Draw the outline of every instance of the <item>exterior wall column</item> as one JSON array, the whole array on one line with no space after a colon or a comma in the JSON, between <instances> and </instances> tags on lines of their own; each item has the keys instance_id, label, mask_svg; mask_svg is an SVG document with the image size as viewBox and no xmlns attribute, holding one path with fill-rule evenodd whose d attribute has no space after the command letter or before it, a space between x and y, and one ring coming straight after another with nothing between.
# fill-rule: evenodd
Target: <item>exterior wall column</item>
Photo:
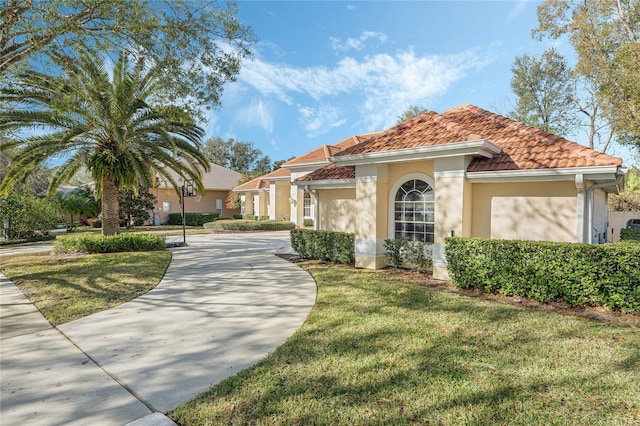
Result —
<instances>
[{"instance_id":1,"label":"exterior wall column","mask_svg":"<svg viewBox=\"0 0 640 426\"><path fill-rule=\"evenodd\" d=\"M290 192L289 203L290 201L290 221L294 223L297 226L303 226L304 218L303 216L304 212L303 205L303 201L304 191L296 185L291 185ZM292 182L299 177L304 176L306 173L301 173L291 172L291 180Z\"/></svg>"},{"instance_id":2,"label":"exterior wall column","mask_svg":"<svg viewBox=\"0 0 640 426\"><path fill-rule=\"evenodd\" d=\"M269 189L269 199L268 210L267 214L268 214L270 220L275 220L276 218L277 195L278 191L277 183L271 183Z\"/></svg>"},{"instance_id":3,"label":"exterior wall column","mask_svg":"<svg viewBox=\"0 0 640 426\"><path fill-rule=\"evenodd\" d=\"M247 191L244 195L245 202L243 215L249 215L253 214L254 209L253 208L253 202L254 196L253 198L253 193Z\"/></svg>"},{"instance_id":4,"label":"exterior wall column","mask_svg":"<svg viewBox=\"0 0 640 426\"><path fill-rule=\"evenodd\" d=\"M355 262L355 266L359 268L378 269L386 266L386 258L384 246L384 240L388 238L388 171L388 166L384 164L377 165L356 166L356 205Z\"/></svg>"},{"instance_id":5,"label":"exterior wall column","mask_svg":"<svg viewBox=\"0 0 640 426\"><path fill-rule=\"evenodd\" d=\"M465 172L469 160L464 157L451 157L447 158L436 159L434 163L435 199L435 216L433 258L433 276L437 279L449 279L444 249L445 238L452 236L471 237L471 219L472 215L471 202L471 184L466 181Z\"/></svg>"},{"instance_id":6,"label":"exterior wall column","mask_svg":"<svg viewBox=\"0 0 640 426\"><path fill-rule=\"evenodd\" d=\"M576 174L575 183L577 191L577 228L576 241L580 243L584 243L588 242L588 207L586 185L583 174Z\"/></svg>"},{"instance_id":7,"label":"exterior wall column","mask_svg":"<svg viewBox=\"0 0 640 426\"><path fill-rule=\"evenodd\" d=\"M262 216L266 216L268 215L267 204L267 192L264 190L259 190L258 194L258 198L259 202L257 207L257 214L259 220Z\"/></svg>"}]
</instances>

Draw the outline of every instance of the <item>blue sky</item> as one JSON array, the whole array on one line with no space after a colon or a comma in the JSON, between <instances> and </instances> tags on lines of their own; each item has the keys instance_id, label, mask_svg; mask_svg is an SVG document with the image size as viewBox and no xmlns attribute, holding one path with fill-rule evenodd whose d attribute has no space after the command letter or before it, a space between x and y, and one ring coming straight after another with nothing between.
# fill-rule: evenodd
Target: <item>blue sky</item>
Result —
<instances>
[{"instance_id":1,"label":"blue sky","mask_svg":"<svg viewBox=\"0 0 640 426\"><path fill-rule=\"evenodd\" d=\"M467 102L501 114L509 110L505 100L512 96L510 88L511 68L515 56L525 53L536 55L553 45L572 62L574 53L567 41L534 41L530 31L537 26L536 1L353 1L349 2L335 1L239 1L239 18L251 27L259 40L252 58L244 62L236 83L226 85L221 107L210 112L206 137L217 136L251 142L274 161L301 154L323 144L334 144L350 136L391 127L399 116L412 104L440 112ZM630 165L631 155L617 146L608 153L624 157L625 165ZM584 143L584 136L576 133L571 139Z\"/></svg>"}]
</instances>

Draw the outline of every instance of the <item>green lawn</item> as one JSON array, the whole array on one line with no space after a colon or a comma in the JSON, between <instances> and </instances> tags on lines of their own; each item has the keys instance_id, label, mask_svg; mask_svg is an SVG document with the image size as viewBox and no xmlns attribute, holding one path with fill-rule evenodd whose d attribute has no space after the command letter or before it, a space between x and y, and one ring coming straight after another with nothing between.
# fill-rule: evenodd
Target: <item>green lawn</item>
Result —
<instances>
[{"instance_id":1,"label":"green lawn","mask_svg":"<svg viewBox=\"0 0 640 426\"><path fill-rule=\"evenodd\" d=\"M640 328L616 324L602 323L433 290L402 279L392 272L357 270L349 267L306 264L319 285L317 303L305 324L284 344L260 363L219 384L193 401L168 414L181 425L256 424L272 425L487 424L590 424L625 425L640 424Z\"/></svg>"},{"instance_id":2,"label":"green lawn","mask_svg":"<svg viewBox=\"0 0 640 426\"><path fill-rule=\"evenodd\" d=\"M52 324L57 325L100 311L113 307L146 293L157 285L163 276L172 257L170 251L153 251L151 252L135 252L66 256L56 256L44 253L25 254L0 258L0 268L3 274L14 282L38 308Z\"/></svg>"}]
</instances>

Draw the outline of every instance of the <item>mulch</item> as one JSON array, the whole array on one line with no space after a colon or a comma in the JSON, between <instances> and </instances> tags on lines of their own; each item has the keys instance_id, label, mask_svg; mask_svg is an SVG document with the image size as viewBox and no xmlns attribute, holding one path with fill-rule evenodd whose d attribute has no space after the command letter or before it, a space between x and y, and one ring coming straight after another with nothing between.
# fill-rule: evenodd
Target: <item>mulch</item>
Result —
<instances>
[{"instance_id":1,"label":"mulch","mask_svg":"<svg viewBox=\"0 0 640 426\"><path fill-rule=\"evenodd\" d=\"M604 307L569 307L559 302L550 302L542 303L530 298L522 297L506 296L498 294L486 293L476 289L461 289L448 281L436 280L427 275L408 270L390 268L386 270L398 275L405 280L433 290L493 301L505 304L524 307L538 311L553 312L562 315L567 315L580 317L595 321L606 323L616 323L640 328L640 314L627 314L617 311L613 311ZM279 257L292 263L309 262L324 264L330 264L327 262L303 260L297 254L275 254Z\"/></svg>"}]
</instances>

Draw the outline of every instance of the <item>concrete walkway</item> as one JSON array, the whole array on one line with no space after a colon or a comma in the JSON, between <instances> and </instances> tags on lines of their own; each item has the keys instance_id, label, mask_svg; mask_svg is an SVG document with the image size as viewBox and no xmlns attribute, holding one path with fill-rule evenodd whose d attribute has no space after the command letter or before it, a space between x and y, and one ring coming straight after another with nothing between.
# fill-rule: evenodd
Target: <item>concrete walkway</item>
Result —
<instances>
[{"instance_id":1,"label":"concrete walkway","mask_svg":"<svg viewBox=\"0 0 640 426\"><path fill-rule=\"evenodd\" d=\"M316 284L307 273L272 254L291 251L287 232L270 233L193 235L187 237L188 247L173 249L172 261L162 281L154 290L124 305L53 328L10 281L0 276L1 329L0 352L0 425L24 424L55 425L63 424L138 425L160 425L173 423L162 414L188 401L218 382L257 362L287 339L304 321L315 301Z\"/></svg>"}]
</instances>

